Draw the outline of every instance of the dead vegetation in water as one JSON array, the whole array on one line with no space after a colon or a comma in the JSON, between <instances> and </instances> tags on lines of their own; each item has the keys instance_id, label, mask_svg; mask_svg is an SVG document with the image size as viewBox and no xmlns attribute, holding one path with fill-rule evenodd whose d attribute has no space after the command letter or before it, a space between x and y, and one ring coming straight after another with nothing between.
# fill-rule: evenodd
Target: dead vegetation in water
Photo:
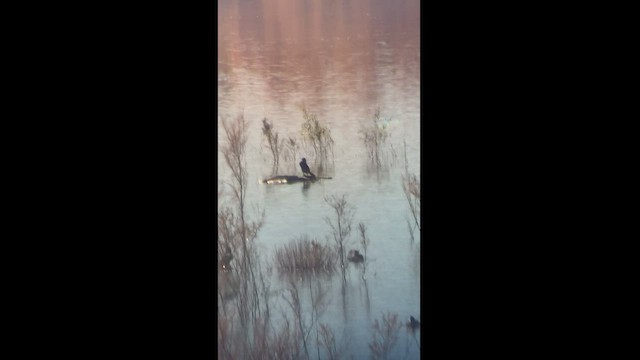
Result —
<instances>
[{"instance_id":1,"label":"dead vegetation in water","mask_svg":"<svg viewBox=\"0 0 640 360\"><path fill-rule=\"evenodd\" d=\"M313 273L320 273L331 274L334 270L335 265L334 254L332 250L328 245L322 244L315 240L311 240L306 236L302 236L275 250L275 260L278 270L282 273L300 273L304 274Z\"/></svg>"},{"instance_id":2,"label":"dead vegetation in water","mask_svg":"<svg viewBox=\"0 0 640 360\"><path fill-rule=\"evenodd\" d=\"M322 346L322 341L320 338L319 319L327 308L328 300L328 289L323 286L321 281L316 279L315 283L312 279L298 283L296 280L289 278L287 290L283 298L289 305L294 317L294 322L297 328L296 334L298 339L298 344L302 343L303 349L307 359L311 359L312 343L312 339L310 336L315 328L315 347L318 358L320 358L320 349ZM310 304L306 304L306 308L301 299L305 282L308 286L309 292ZM332 334L331 329L327 328L330 334Z\"/></svg>"},{"instance_id":3,"label":"dead vegetation in water","mask_svg":"<svg viewBox=\"0 0 640 360\"><path fill-rule=\"evenodd\" d=\"M377 169L387 165L388 155L387 142L390 136L388 129L388 119L382 119L380 108L376 108L372 121L367 123L361 124L360 133L363 141L370 161Z\"/></svg>"},{"instance_id":4,"label":"dead vegetation in water","mask_svg":"<svg viewBox=\"0 0 640 360\"><path fill-rule=\"evenodd\" d=\"M320 166L320 164L325 163L333 154L333 147L334 141L331 135L331 131L327 125L321 121L319 119L317 115L311 112L303 105L302 109L304 121L301 128L301 132L305 145L309 146L313 149L316 163Z\"/></svg>"},{"instance_id":5,"label":"dead vegetation in water","mask_svg":"<svg viewBox=\"0 0 640 360\"><path fill-rule=\"evenodd\" d=\"M221 116L221 124L225 138L220 147L226 164L231 172L231 178L229 182L223 182L227 187L230 201L219 203L218 212L218 224L219 258L233 260L233 267L228 285L231 289L224 289L219 286L219 294L222 300L220 305L224 314L233 309L237 315L241 328L246 332L257 319L269 316L268 283L264 281L264 276L267 271L262 268L255 244L257 235L263 224L264 212L257 221L248 217L246 196L247 184L246 145L248 138L248 126L243 114L240 114L230 121ZM233 300L228 302L223 299Z\"/></svg>"},{"instance_id":6,"label":"dead vegetation in water","mask_svg":"<svg viewBox=\"0 0 640 360\"><path fill-rule=\"evenodd\" d=\"M319 332L320 336L319 345L325 350L326 354L326 358L330 360L337 360L341 359L336 345L336 341L335 336L333 332L330 327L325 324L320 323L319 326Z\"/></svg>"},{"instance_id":7,"label":"dead vegetation in water","mask_svg":"<svg viewBox=\"0 0 640 360\"><path fill-rule=\"evenodd\" d=\"M301 160L299 155L301 151L300 145L298 141L293 137L288 137L284 142L284 151L283 155L285 160L286 161L293 166L291 167L295 170L298 169L298 162Z\"/></svg>"},{"instance_id":8,"label":"dead vegetation in water","mask_svg":"<svg viewBox=\"0 0 640 360\"><path fill-rule=\"evenodd\" d=\"M343 276L345 279L345 271L346 267L345 262L345 249L348 243L355 212L355 208L348 201L346 195L334 195L325 197L325 202L334 210L335 218L326 217L325 220L327 224L331 227L336 250L338 253L338 257Z\"/></svg>"},{"instance_id":9,"label":"dead vegetation in water","mask_svg":"<svg viewBox=\"0 0 640 360\"><path fill-rule=\"evenodd\" d=\"M242 329L239 329L234 326L234 319L227 317L219 317L218 322L218 358L226 360L245 359L288 360L294 360L306 358L300 348L300 343L301 339L295 324L292 326L286 316L282 323L275 329L267 319L257 319L253 324L249 332L250 336L245 336Z\"/></svg>"},{"instance_id":10,"label":"dead vegetation in water","mask_svg":"<svg viewBox=\"0 0 640 360\"><path fill-rule=\"evenodd\" d=\"M420 179L416 174L409 172L409 167L406 148L406 141L404 144L404 152L405 170L402 176L402 187L406 197L413 220L413 223L418 230L421 231L421 194ZM413 237L413 225L409 228L412 239Z\"/></svg>"},{"instance_id":11,"label":"dead vegetation in water","mask_svg":"<svg viewBox=\"0 0 640 360\"><path fill-rule=\"evenodd\" d=\"M382 321L380 322L376 319L373 326L372 342L368 344L371 352L371 358L376 360L381 359L385 360L388 359L391 351L397 342L399 336L399 332L402 327L397 314L388 313L382 315Z\"/></svg>"},{"instance_id":12,"label":"dead vegetation in water","mask_svg":"<svg viewBox=\"0 0 640 360\"><path fill-rule=\"evenodd\" d=\"M288 314L283 314L284 321L274 322L271 318L272 297L271 284L271 262L264 263L259 256L260 252L257 246L258 234L264 221L264 212L259 219L252 219L247 209L247 167L246 163L247 125L242 114L228 121L221 117L224 139L220 146L225 163L231 172L229 180L222 181L217 196L226 200L218 203L218 244L217 255L220 265L218 291L220 300L218 304L218 358L226 359L310 359L312 355L312 332L315 327L317 354L320 346L318 320L326 306L327 292L319 283L314 287L309 283L310 308L302 309L301 295L305 288L290 279L286 301L292 306ZM303 243L293 244L281 254L281 264L293 260L293 267L301 271L322 272L333 271L335 256L332 248L303 237ZM274 142L277 137L272 133Z\"/></svg>"},{"instance_id":13,"label":"dead vegetation in water","mask_svg":"<svg viewBox=\"0 0 640 360\"><path fill-rule=\"evenodd\" d=\"M226 199L218 205L218 258L221 264L229 264L233 270L220 273L224 281L219 280L218 331L218 357L222 359L300 359L321 358L330 359L349 358L347 354L336 347L336 337L331 328L321 322L323 313L327 306L328 293L317 276L305 278L304 274L332 273L340 260L344 271L344 257L351 230L355 209L346 199L344 195L324 198L332 209L333 216L325 219L331 228L334 241L320 243L304 235L277 249L273 264L281 272L292 274L283 296L289 307L280 322L272 320L270 314L273 303L270 279L270 266L264 266L255 243L264 218L252 218L247 206L247 174L245 156L247 125L241 115L231 121L223 121L222 125L227 141L221 144L224 161L231 171L231 178L221 184L218 195ZM373 326L373 339L369 346L373 358L388 358L397 340L396 328L398 315L388 314ZM283 155L295 160L296 168L300 149L294 138L282 142L273 131L272 124L267 123L273 140L285 145L273 154L275 163ZM362 265L362 279L365 277L369 233L362 222L358 227L365 261ZM408 192L419 199L419 180L416 188L407 187ZM345 301L344 281L343 283L343 305ZM288 155L286 149L289 144L291 150Z\"/></svg>"},{"instance_id":14,"label":"dead vegetation in water","mask_svg":"<svg viewBox=\"0 0 640 360\"><path fill-rule=\"evenodd\" d=\"M283 150L285 145L285 141L279 138L279 134L274 130L274 126L272 122L269 122L267 118L262 118L263 126L262 131L263 135L267 141L268 146L270 151L272 155L272 174L276 174L278 172L280 157L280 155Z\"/></svg>"},{"instance_id":15,"label":"dead vegetation in water","mask_svg":"<svg viewBox=\"0 0 640 360\"><path fill-rule=\"evenodd\" d=\"M366 230L366 226L364 223L360 222L358 225L358 229L360 234L360 243L363 247L364 253L362 264L362 271L361 276L363 280L365 279L366 267L368 262L367 252L368 246L370 243L370 241L367 235Z\"/></svg>"}]
</instances>

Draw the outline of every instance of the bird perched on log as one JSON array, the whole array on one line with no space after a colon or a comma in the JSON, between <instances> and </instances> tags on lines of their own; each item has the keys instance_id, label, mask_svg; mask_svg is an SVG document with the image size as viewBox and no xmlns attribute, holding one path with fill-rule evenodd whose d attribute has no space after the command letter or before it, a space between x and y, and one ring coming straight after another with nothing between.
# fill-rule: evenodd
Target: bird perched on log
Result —
<instances>
[{"instance_id":1,"label":"bird perched on log","mask_svg":"<svg viewBox=\"0 0 640 360\"><path fill-rule=\"evenodd\" d=\"M300 161L300 166L304 176L310 179L315 179L316 177L316 175L311 172L309 167L306 161L306 158L302 158L301 163Z\"/></svg>"}]
</instances>

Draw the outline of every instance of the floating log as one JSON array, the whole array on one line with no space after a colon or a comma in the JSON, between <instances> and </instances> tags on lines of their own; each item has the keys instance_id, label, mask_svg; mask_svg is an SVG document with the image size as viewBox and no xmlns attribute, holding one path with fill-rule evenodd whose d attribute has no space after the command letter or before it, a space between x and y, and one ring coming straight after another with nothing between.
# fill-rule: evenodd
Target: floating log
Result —
<instances>
[{"instance_id":1,"label":"floating log","mask_svg":"<svg viewBox=\"0 0 640 360\"><path fill-rule=\"evenodd\" d=\"M289 184L298 183L302 182L309 183L315 182L321 179L331 179L331 177L319 177L311 178L301 177L293 175L278 175L261 180L261 183L268 184Z\"/></svg>"}]
</instances>

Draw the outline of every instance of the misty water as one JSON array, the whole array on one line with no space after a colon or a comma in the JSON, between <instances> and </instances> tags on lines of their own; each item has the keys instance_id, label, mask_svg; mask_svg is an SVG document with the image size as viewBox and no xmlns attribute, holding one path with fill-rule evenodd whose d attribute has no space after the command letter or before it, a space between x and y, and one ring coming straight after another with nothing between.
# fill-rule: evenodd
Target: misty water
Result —
<instances>
[{"instance_id":1,"label":"misty water","mask_svg":"<svg viewBox=\"0 0 640 360\"><path fill-rule=\"evenodd\" d=\"M366 283L360 277L359 268L351 264L347 270L347 281L343 284L341 275L337 274L326 280L325 285L329 290L327 307L320 320L333 328L343 358L369 358L373 321L388 313L396 313L404 324L411 314L420 320L420 231L414 228L414 240L410 234L411 213L402 186L402 176L405 171L405 149L409 172L420 176L420 65L419 0L326 0L218 0L218 115L230 120L242 113L249 126L246 161L249 180L247 216L256 220L263 210L266 218L256 240L262 261L273 263L273 249L305 234L322 242L330 241L331 229L324 219L333 216L333 210L324 200L325 196L346 194L355 211L353 228L347 248L362 250L357 229L358 222L366 224L369 241ZM267 117L281 137L301 139L300 129L304 119L301 109L303 105L329 127L334 141L333 162L319 169L313 151L301 149L296 159L280 159L278 174L303 176L298 163L305 156L314 174L333 177L310 184L266 185L258 181L272 175L272 156L262 132L262 119ZM374 166L368 156L360 131L363 125L372 122L377 107L389 137L384 148L385 160L382 166ZM413 333L403 327L391 359L419 359L419 332ZM279 293L286 286L274 268L271 281L275 313L288 310ZM231 177L219 149L218 173L220 188ZM219 124L219 144L225 143L224 132ZM309 299L302 298L303 311L309 310Z\"/></svg>"}]
</instances>

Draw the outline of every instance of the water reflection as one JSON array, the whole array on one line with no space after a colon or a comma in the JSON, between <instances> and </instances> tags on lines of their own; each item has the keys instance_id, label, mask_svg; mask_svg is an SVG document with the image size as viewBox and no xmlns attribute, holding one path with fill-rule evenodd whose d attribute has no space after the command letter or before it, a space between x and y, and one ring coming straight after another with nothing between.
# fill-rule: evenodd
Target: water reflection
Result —
<instances>
[{"instance_id":1,"label":"water reflection","mask_svg":"<svg viewBox=\"0 0 640 360\"><path fill-rule=\"evenodd\" d=\"M252 101L260 98L261 106L267 113L284 115L276 109L292 111L295 105L305 103L313 109L332 108L360 108L364 113L370 106L388 101L399 102L416 101L419 90L419 1L349 1L343 2L280 0L242 1L220 0L218 7L219 34L218 40L219 106L224 110L232 110L234 104L243 104L249 95Z\"/></svg>"},{"instance_id":2,"label":"water reflection","mask_svg":"<svg viewBox=\"0 0 640 360\"><path fill-rule=\"evenodd\" d=\"M365 294L364 305L365 303L365 309L367 316L368 319L371 320L371 312L369 295L369 291L366 280L362 278L362 282L364 286Z\"/></svg>"},{"instance_id":3,"label":"water reflection","mask_svg":"<svg viewBox=\"0 0 640 360\"><path fill-rule=\"evenodd\" d=\"M343 277L341 284L341 297L342 301L343 319L344 322L347 323L349 319L349 312L347 306L347 302L346 297L347 299L346 293L347 283L346 278Z\"/></svg>"}]
</instances>

